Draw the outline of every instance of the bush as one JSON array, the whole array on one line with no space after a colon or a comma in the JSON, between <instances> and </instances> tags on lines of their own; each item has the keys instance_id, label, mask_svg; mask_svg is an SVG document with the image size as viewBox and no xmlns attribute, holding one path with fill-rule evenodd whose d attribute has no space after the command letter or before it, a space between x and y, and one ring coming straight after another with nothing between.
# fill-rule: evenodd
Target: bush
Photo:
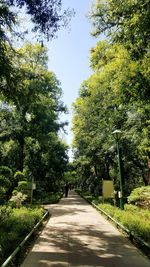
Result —
<instances>
[{"instance_id":1,"label":"bush","mask_svg":"<svg viewBox=\"0 0 150 267\"><path fill-rule=\"evenodd\" d=\"M128 202L132 204L134 204L138 206L140 206L144 208L150 208L150 186L144 186L137 188L133 190L128 198Z\"/></svg>"},{"instance_id":2,"label":"bush","mask_svg":"<svg viewBox=\"0 0 150 267\"><path fill-rule=\"evenodd\" d=\"M75 191L79 194L85 199L89 202L91 203L94 202L92 203L97 204L101 202L102 200L102 198L98 196L95 196L89 193L90 192L83 191L79 189L78 189Z\"/></svg>"},{"instance_id":3,"label":"bush","mask_svg":"<svg viewBox=\"0 0 150 267\"><path fill-rule=\"evenodd\" d=\"M150 212L148 209L144 209L134 205L130 204L125 204L125 210L122 210L115 206L113 206L107 203L103 204L102 203L102 198L100 197L96 198L96 199L88 194L84 194L80 192L81 195L90 202L94 203L108 214L117 221L129 230L134 232L135 234L136 235L143 239L144 241L149 243L150 245Z\"/></svg>"},{"instance_id":4,"label":"bush","mask_svg":"<svg viewBox=\"0 0 150 267\"><path fill-rule=\"evenodd\" d=\"M0 209L0 227L2 223L3 225L3 221L7 218L9 217L12 212L12 211L11 207L3 206L1 206Z\"/></svg>"},{"instance_id":5,"label":"bush","mask_svg":"<svg viewBox=\"0 0 150 267\"><path fill-rule=\"evenodd\" d=\"M108 204L99 204L98 206L115 219L131 231L132 231L137 235L150 244L150 211L148 210L144 210L132 205L125 205L125 210L121 210L118 208L114 206L112 206Z\"/></svg>"},{"instance_id":6,"label":"bush","mask_svg":"<svg viewBox=\"0 0 150 267\"><path fill-rule=\"evenodd\" d=\"M18 182L21 181L26 181L26 178L24 173L20 171L16 171L18 172L15 172L14 176L14 180Z\"/></svg>"},{"instance_id":7,"label":"bush","mask_svg":"<svg viewBox=\"0 0 150 267\"><path fill-rule=\"evenodd\" d=\"M11 187L11 183L8 178L3 175L0 174L0 198L3 199L6 197L6 191Z\"/></svg>"},{"instance_id":8,"label":"bush","mask_svg":"<svg viewBox=\"0 0 150 267\"><path fill-rule=\"evenodd\" d=\"M0 169L0 174L3 175L9 179L10 179L11 176L12 178L12 171L9 167L5 166L1 166Z\"/></svg>"},{"instance_id":9,"label":"bush","mask_svg":"<svg viewBox=\"0 0 150 267\"><path fill-rule=\"evenodd\" d=\"M44 212L43 208L37 208L39 207L33 208L29 208L23 207L19 209L12 209L9 207L7 208L5 207L2 213L3 215L5 210L7 214L7 216L2 215L3 220L0 225L0 234L1 232L0 239L0 245L2 258L0 262L0 265L4 260L5 258L9 256L12 252L32 229L36 223L40 220Z\"/></svg>"},{"instance_id":10,"label":"bush","mask_svg":"<svg viewBox=\"0 0 150 267\"><path fill-rule=\"evenodd\" d=\"M62 196L63 195L62 192L52 193L54 192L50 193L42 194L41 197L40 202L37 203L47 204L51 204L58 203ZM34 198L34 202L36 201Z\"/></svg>"}]
</instances>

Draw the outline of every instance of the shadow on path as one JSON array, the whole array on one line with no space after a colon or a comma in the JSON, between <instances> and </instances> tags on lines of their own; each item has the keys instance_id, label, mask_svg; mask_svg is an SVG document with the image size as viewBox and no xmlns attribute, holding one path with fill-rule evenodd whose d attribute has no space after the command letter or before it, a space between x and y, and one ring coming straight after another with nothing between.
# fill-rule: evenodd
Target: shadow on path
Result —
<instances>
[{"instance_id":1,"label":"shadow on path","mask_svg":"<svg viewBox=\"0 0 150 267\"><path fill-rule=\"evenodd\" d=\"M44 230L26 259L22 267L60 267L64 266L103 267L150 267L150 262L143 256L139 252L131 243L127 240L107 221L94 209L81 198L73 192L71 192L68 198L63 198L60 202L60 204L48 206L52 211L52 216Z\"/></svg>"}]
</instances>

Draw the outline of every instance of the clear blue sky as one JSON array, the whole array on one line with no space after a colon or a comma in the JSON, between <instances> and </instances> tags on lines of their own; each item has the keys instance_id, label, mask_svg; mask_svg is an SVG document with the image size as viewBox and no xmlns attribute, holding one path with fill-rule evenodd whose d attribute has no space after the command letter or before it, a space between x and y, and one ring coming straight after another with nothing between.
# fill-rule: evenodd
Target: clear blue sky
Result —
<instances>
[{"instance_id":1,"label":"clear blue sky","mask_svg":"<svg viewBox=\"0 0 150 267\"><path fill-rule=\"evenodd\" d=\"M71 108L72 104L75 100L77 98L79 89L82 82L90 76L91 72L89 65L89 50L96 44L97 40L90 35L91 29L91 25L86 16L90 9L91 3L94 1L90 0L63 0L64 6L65 7L75 8L74 9L76 13L72 19L69 26L70 30L66 29L62 29L59 33L57 39L53 40L48 44L49 54L49 63L48 68L54 72L61 83L61 87L63 91L63 101L67 106L69 110L69 114L61 118L61 119L69 121L69 125L66 129L68 133L65 138L66 142L70 145L72 140L71 125L72 113Z\"/></svg>"}]
</instances>

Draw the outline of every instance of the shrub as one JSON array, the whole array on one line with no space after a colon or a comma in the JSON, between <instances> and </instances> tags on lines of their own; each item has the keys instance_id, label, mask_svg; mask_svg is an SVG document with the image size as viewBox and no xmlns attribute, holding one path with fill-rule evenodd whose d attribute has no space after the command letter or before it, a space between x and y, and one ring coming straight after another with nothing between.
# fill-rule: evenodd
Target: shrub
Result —
<instances>
[{"instance_id":1,"label":"shrub","mask_svg":"<svg viewBox=\"0 0 150 267\"><path fill-rule=\"evenodd\" d=\"M62 196L63 195L62 192L53 193L53 192L51 193L47 193L42 195L40 200L41 201L37 203L47 204L51 204L58 203ZM34 201L36 201L35 199Z\"/></svg>"},{"instance_id":2,"label":"shrub","mask_svg":"<svg viewBox=\"0 0 150 267\"><path fill-rule=\"evenodd\" d=\"M140 208L138 206L130 204L125 204L124 209L131 212L136 212L140 210Z\"/></svg>"},{"instance_id":3,"label":"shrub","mask_svg":"<svg viewBox=\"0 0 150 267\"><path fill-rule=\"evenodd\" d=\"M10 188L11 184L11 183L8 178L3 175L0 175L0 198L3 198L1 199L5 198L6 194L6 191Z\"/></svg>"},{"instance_id":4,"label":"shrub","mask_svg":"<svg viewBox=\"0 0 150 267\"><path fill-rule=\"evenodd\" d=\"M77 190L76 190L82 197L88 201L88 202L93 203L97 205L97 204L102 202L102 197L92 195L88 192L84 192L79 189Z\"/></svg>"},{"instance_id":5,"label":"shrub","mask_svg":"<svg viewBox=\"0 0 150 267\"><path fill-rule=\"evenodd\" d=\"M128 202L132 204L134 204L138 206L140 206L144 208L150 208L150 186L144 186L137 188L133 190L128 198Z\"/></svg>"},{"instance_id":6,"label":"shrub","mask_svg":"<svg viewBox=\"0 0 150 267\"><path fill-rule=\"evenodd\" d=\"M0 207L0 227L2 223L3 225L4 220L9 217L12 212L12 211L11 207L4 206Z\"/></svg>"},{"instance_id":7,"label":"shrub","mask_svg":"<svg viewBox=\"0 0 150 267\"><path fill-rule=\"evenodd\" d=\"M0 202L4 203L3 202L4 198L6 200L8 196L7 197L7 193L11 187L12 183L11 182L12 175L12 171L9 167L5 166L0 166Z\"/></svg>"},{"instance_id":8,"label":"shrub","mask_svg":"<svg viewBox=\"0 0 150 267\"><path fill-rule=\"evenodd\" d=\"M20 191L24 191L27 190L28 185L27 181L19 181L18 183L18 187L16 188Z\"/></svg>"},{"instance_id":9,"label":"shrub","mask_svg":"<svg viewBox=\"0 0 150 267\"><path fill-rule=\"evenodd\" d=\"M8 207L3 210L3 214L5 209L7 216L3 216L3 220L0 225L0 233L1 231L0 240L0 245L2 258L0 261L0 266L4 259L4 258L8 257L12 252L32 229L36 223L40 220L44 212L43 208L37 208L39 207L33 208L29 208L23 207L19 209L12 209Z\"/></svg>"},{"instance_id":10,"label":"shrub","mask_svg":"<svg viewBox=\"0 0 150 267\"><path fill-rule=\"evenodd\" d=\"M5 166L0 166L0 174L3 175L9 179L10 179L10 178L12 175L12 171L9 167Z\"/></svg>"},{"instance_id":11,"label":"shrub","mask_svg":"<svg viewBox=\"0 0 150 267\"><path fill-rule=\"evenodd\" d=\"M133 231L133 232L144 240L150 243L150 211L148 210L144 210L132 205L126 205L124 210L123 211L116 207L108 204L99 204L100 208L101 208L120 223L131 231Z\"/></svg>"},{"instance_id":12,"label":"shrub","mask_svg":"<svg viewBox=\"0 0 150 267\"><path fill-rule=\"evenodd\" d=\"M20 181L26 181L26 178L24 173L20 171L16 171L14 175L15 182L16 180L17 182Z\"/></svg>"}]
</instances>

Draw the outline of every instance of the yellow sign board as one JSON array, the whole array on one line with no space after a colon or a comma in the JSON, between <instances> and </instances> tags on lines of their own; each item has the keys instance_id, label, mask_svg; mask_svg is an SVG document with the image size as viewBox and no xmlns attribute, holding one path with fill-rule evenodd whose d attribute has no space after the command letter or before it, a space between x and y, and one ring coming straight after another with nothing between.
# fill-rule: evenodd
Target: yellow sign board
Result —
<instances>
[{"instance_id":1,"label":"yellow sign board","mask_svg":"<svg viewBox=\"0 0 150 267\"><path fill-rule=\"evenodd\" d=\"M114 186L113 181L109 180L103 180L103 185L102 189L103 193L103 198L112 198L114 195Z\"/></svg>"}]
</instances>

